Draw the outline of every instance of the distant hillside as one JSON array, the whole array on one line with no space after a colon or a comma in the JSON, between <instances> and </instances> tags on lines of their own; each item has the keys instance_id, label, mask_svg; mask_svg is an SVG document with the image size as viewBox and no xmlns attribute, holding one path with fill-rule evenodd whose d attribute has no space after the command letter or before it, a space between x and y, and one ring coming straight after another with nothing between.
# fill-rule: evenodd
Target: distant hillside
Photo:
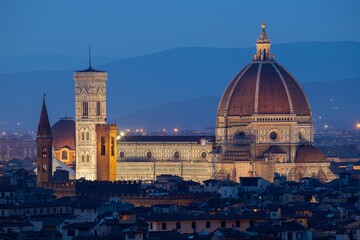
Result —
<instances>
[{"instance_id":1,"label":"distant hillside","mask_svg":"<svg viewBox=\"0 0 360 240\"><path fill-rule=\"evenodd\" d=\"M84 66L88 61L87 54L83 57L77 57L65 55L54 55L32 54L24 54L22 55L0 55L0 73L14 73L18 72L41 71L54 71L70 69L78 69ZM95 62L99 64L111 62L119 59L113 57L93 56L92 59ZM86 54L86 52L83 53Z\"/></svg>"},{"instance_id":2,"label":"distant hillside","mask_svg":"<svg viewBox=\"0 0 360 240\"><path fill-rule=\"evenodd\" d=\"M155 107L139 111L125 116L116 120L121 127L134 128L144 128L151 129L172 128L176 127L183 128L189 128L191 129L212 126L216 126L216 110L221 96L210 96L206 97L161 105ZM340 126L351 129L354 125L354 119L360 120L360 112L358 109L358 104L360 101L360 96L359 92L360 86L360 79L356 79L328 82L318 82L304 83L303 86L312 107L314 124L318 127L323 127L325 124L331 126Z\"/></svg>"},{"instance_id":3,"label":"distant hillside","mask_svg":"<svg viewBox=\"0 0 360 240\"><path fill-rule=\"evenodd\" d=\"M211 126L215 126L215 118L217 106L220 97L213 96L205 97L178 102L159 105L155 107L139 111L125 116L116 120L121 128L145 128L151 130L158 130L164 128L179 128L202 129Z\"/></svg>"},{"instance_id":4,"label":"distant hillside","mask_svg":"<svg viewBox=\"0 0 360 240\"><path fill-rule=\"evenodd\" d=\"M143 109L148 109L165 103L180 102L189 99L197 99L207 96L220 96L228 83L252 58L255 48L228 49L224 48L179 48L95 66L95 68L108 71L107 93L108 119L112 121ZM0 122L17 121L36 126L40 110L42 95L46 91L48 108L52 122L65 115L74 116L74 89L73 70L79 70L78 64L72 70L54 71L41 71L0 74L0 105L1 111ZM300 82L327 81L360 77L360 62L356 59L360 52L360 43L346 42L338 42L336 43L297 43L273 45L272 50L277 60L292 72ZM85 61L82 69L88 67ZM43 69L50 68L50 61L48 66ZM343 96L346 98L346 91Z\"/></svg>"}]
</instances>

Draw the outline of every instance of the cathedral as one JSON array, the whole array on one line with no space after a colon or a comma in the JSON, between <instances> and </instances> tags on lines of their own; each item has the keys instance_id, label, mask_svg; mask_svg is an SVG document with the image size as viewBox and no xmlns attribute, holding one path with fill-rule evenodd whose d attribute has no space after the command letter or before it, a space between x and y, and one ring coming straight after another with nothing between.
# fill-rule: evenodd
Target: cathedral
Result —
<instances>
[{"instance_id":1,"label":"cathedral","mask_svg":"<svg viewBox=\"0 0 360 240\"><path fill-rule=\"evenodd\" d=\"M91 180L154 180L158 175L165 174L178 175L186 180L201 181L208 179L226 179L237 181L244 176L260 176L272 182L275 173L286 176L288 180L297 180L302 177L315 177L328 182L336 177L329 169L329 163L323 153L313 145L313 131L311 109L305 93L293 75L276 61L270 49L270 40L267 35L264 23L256 43L256 51L251 62L236 74L224 91L217 108L215 136L119 136L116 124L106 124L106 90L107 72L94 70L89 63L89 69L74 72L75 88L75 127L69 139L75 139L76 178ZM72 153L72 146L67 149L56 145L56 149ZM59 152L54 155L64 156L69 161L70 157Z\"/></svg>"}]
</instances>

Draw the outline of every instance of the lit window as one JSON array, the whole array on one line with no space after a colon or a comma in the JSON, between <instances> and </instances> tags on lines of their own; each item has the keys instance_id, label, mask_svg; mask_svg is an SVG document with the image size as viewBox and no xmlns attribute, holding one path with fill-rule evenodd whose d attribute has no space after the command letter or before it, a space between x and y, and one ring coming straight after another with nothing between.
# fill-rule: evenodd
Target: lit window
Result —
<instances>
[{"instance_id":1,"label":"lit window","mask_svg":"<svg viewBox=\"0 0 360 240\"><path fill-rule=\"evenodd\" d=\"M68 160L68 152L65 150L63 150L61 155L62 157L61 156L62 160Z\"/></svg>"},{"instance_id":2,"label":"lit window","mask_svg":"<svg viewBox=\"0 0 360 240\"><path fill-rule=\"evenodd\" d=\"M45 158L47 157L47 153L46 148L42 148L42 157Z\"/></svg>"}]
</instances>

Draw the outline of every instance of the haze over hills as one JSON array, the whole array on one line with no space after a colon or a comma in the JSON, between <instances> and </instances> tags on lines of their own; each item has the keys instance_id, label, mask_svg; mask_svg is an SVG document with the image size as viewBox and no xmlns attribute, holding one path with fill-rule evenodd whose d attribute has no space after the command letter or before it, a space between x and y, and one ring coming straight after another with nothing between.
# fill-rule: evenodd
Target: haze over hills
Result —
<instances>
[{"instance_id":1,"label":"haze over hills","mask_svg":"<svg viewBox=\"0 0 360 240\"><path fill-rule=\"evenodd\" d=\"M72 69L78 69L83 68L84 64L88 62L88 56L81 57L77 57L65 55L60 55L56 54L52 55L36 54L25 54L23 55L0 55L0 73L14 73L18 72L39 71L54 71ZM120 59L115 57L97 56L93 56L92 60L98 64L102 64L114 61ZM85 50L83 54L86 54Z\"/></svg>"},{"instance_id":2,"label":"haze over hills","mask_svg":"<svg viewBox=\"0 0 360 240\"><path fill-rule=\"evenodd\" d=\"M136 116L143 122L159 122L160 118L152 117L147 110L142 111L143 115L138 112L144 109L151 109L155 113L168 115L164 124L172 125L176 119L189 123L195 122L194 127L205 125L207 122L215 124L215 113L219 97L211 98L204 96L220 96L232 77L242 69L252 58L255 48L197 48L179 48L113 62L96 66L94 68L108 71L107 94L108 121L126 121L126 117ZM324 116L329 115L335 120L344 118L327 107L327 101L333 100L331 104L337 103L347 118L356 118L356 101L359 102L354 92L359 89L359 80L350 80L342 82L330 82L345 79L354 79L360 77L360 62L356 60L360 52L360 43L350 42L320 43L319 42L271 45L277 61L282 64L302 83L310 99L314 115L318 112ZM48 109L52 123L56 122L61 116L74 116L74 89L73 70L79 70L78 65L69 70L55 71L37 71L17 73L0 73L0 81L2 92L0 99L1 109L0 122L22 122L35 129L38 120L43 92L47 94ZM165 103L175 103L184 101L187 108ZM167 109L174 109L178 107L179 116ZM87 60L83 65L83 69L87 68ZM153 106L162 106L155 111ZM45 69L51 69L51 63ZM68 61L64 66L70 66ZM62 65L61 61L55 65ZM11 105L5 104L11 101ZM188 99L199 99L194 101Z\"/></svg>"},{"instance_id":3,"label":"haze over hills","mask_svg":"<svg viewBox=\"0 0 360 240\"><path fill-rule=\"evenodd\" d=\"M169 129L176 128L200 129L206 127L214 127L216 124L216 115L218 104L220 100L220 96L207 96L205 97L161 105L129 114L116 120L122 127L133 128L139 128L154 129L165 128ZM360 88L360 78L356 79L328 82L312 82L304 83L303 87L306 92L311 105L313 116L313 122L316 127L322 128L326 125L330 127L350 129L354 127L354 119L360 119L360 113L357 109L357 103L360 102L360 95L358 92Z\"/></svg>"}]
</instances>

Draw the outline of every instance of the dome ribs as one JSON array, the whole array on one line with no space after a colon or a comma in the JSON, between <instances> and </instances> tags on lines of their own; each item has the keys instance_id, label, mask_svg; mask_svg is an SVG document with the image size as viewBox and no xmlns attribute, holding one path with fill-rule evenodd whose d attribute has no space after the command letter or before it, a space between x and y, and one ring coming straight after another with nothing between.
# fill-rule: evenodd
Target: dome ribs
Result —
<instances>
[{"instance_id":1,"label":"dome ribs","mask_svg":"<svg viewBox=\"0 0 360 240\"><path fill-rule=\"evenodd\" d=\"M255 104L254 99L256 87L257 70L258 70L259 65L258 63L252 64L250 68L246 71L244 73L241 77L237 82L237 84L233 86L233 90L231 96L230 94L229 102L227 107L228 111L228 115L252 115L254 111Z\"/></svg>"},{"instance_id":2,"label":"dome ribs","mask_svg":"<svg viewBox=\"0 0 360 240\"><path fill-rule=\"evenodd\" d=\"M282 75L285 81L289 91L291 98L293 106L294 113L297 115L311 115L310 110L310 106L306 97L302 89L298 83L293 76L290 75L280 64L276 63L275 64Z\"/></svg>"},{"instance_id":3,"label":"dome ribs","mask_svg":"<svg viewBox=\"0 0 360 240\"><path fill-rule=\"evenodd\" d=\"M280 77L277 72L271 64L272 63L264 63L262 67L260 78L259 93L259 99L258 114L290 114L290 108L288 99L285 88Z\"/></svg>"},{"instance_id":4,"label":"dome ribs","mask_svg":"<svg viewBox=\"0 0 360 240\"><path fill-rule=\"evenodd\" d=\"M251 64L247 64L249 65L247 66L240 71L233 79L228 85L225 90L221 98L218 108L218 116L220 115L224 115L227 110L227 104L229 100L230 94L233 88L233 87L237 81L242 75L245 70Z\"/></svg>"}]
</instances>

